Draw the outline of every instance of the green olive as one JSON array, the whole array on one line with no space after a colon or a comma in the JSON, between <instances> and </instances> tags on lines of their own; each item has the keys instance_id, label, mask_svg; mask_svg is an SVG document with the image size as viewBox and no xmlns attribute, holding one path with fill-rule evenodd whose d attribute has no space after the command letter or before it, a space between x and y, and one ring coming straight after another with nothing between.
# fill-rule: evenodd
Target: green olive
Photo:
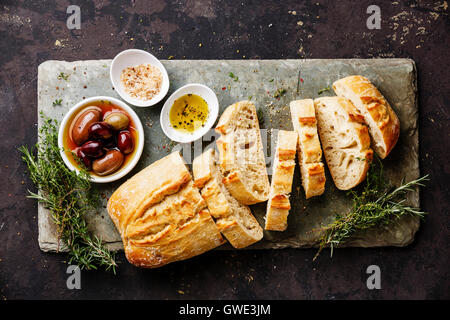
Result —
<instances>
[{"instance_id":1,"label":"green olive","mask_svg":"<svg viewBox=\"0 0 450 320\"><path fill-rule=\"evenodd\" d=\"M127 128L129 124L129 120L128 116L123 113L119 112L112 112L103 120L110 125L116 130L118 131L123 130Z\"/></svg>"}]
</instances>

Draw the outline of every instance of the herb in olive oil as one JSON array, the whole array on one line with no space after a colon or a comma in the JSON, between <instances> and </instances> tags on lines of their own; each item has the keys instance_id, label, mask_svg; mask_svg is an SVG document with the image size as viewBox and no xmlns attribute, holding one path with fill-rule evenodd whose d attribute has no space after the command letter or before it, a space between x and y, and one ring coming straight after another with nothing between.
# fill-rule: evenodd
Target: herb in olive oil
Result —
<instances>
[{"instance_id":1,"label":"herb in olive oil","mask_svg":"<svg viewBox=\"0 0 450 320\"><path fill-rule=\"evenodd\" d=\"M177 99L173 104L170 111L169 116L170 122L172 127L177 130L184 132L192 133L198 129L204 126L208 118L209 111L207 102L201 97L195 94L187 94Z\"/></svg>"}]
</instances>

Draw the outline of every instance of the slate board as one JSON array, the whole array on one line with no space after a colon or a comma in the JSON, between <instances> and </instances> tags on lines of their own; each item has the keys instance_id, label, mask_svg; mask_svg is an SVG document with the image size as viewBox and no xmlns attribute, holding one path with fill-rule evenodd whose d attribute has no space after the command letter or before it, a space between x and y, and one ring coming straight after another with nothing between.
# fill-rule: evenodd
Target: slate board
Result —
<instances>
[{"instance_id":1,"label":"slate board","mask_svg":"<svg viewBox=\"0 0 450 320\"><path fill-rule=\"evenodd\" d=\"M168 72L171 83L167 97L178 88L187 83L202 83L212 88L218 96L220 107L220 115L227 106L237 101L251 99L264 113L263 135L268 142L266 153L268 169L271 173L271 158L275 143L270 137L276 137L276 129L292 130L289 108L289 102L296 99L319 97L318 91L331 85L335 80L351 74L361 74L369 78L383 93L397 113L401 123L400 138L397 145L384 164L386 175L392 184L399 184L402 179L410 180L419 177L418 144L418 116L416 70L414 61L407 59L312 59L308 60L170 60L162 61ZM38 112L60 121L70 107L84 98L101 95L119 97L112 87L109 77L110 60L71 61L46 61L38 67ZM335 214L348 212L351 202L346 193L335 188L328 173L325 194L306 201L301 187L299 169L297 165L291 198L292 207L288 221L289 228L284 232L264 231L264 239L246 249L263 249L293 247L312 247L317 245L320 227L332 221ZM200 143L189 145L173 145L160 129L159 116L164 100L156 106L147 108L134 108L143 123L145 134L145 145L143 154L137 166L127 177L113 184L96 186L105 197L97 211L89 214L87 218L90 229L113 250L123 249L121 239L106 211L106 201L114 190L128 178L148 165L175 150L182 149L185 160L190 164L194 156L208 145ZM359 236L346 245L351 246L368 247L387 246L404 246L412 242L419 225L419 219L406 217L388 229L375 230ZM47 210L38 205L39 245L42 251L56 251L58 246L55 227ZM266 202L251 206L252 211L262 226L266 207ZM408 194L408 203L419 208L419 191ZM278 88L285 88L287 93L278 99L272 97ZM67 80L57 79L61 71L69 75ZM54 99L62 99L62 106L52 106ZM230 71L238 77L238 82L229 76ZM335 95L329 91L319 96ZM220 248L232 249L228 244ZM38 127L43 122L39 118ZM299 82L299 70L302 81Z\"/></svg>"}]
</instances>

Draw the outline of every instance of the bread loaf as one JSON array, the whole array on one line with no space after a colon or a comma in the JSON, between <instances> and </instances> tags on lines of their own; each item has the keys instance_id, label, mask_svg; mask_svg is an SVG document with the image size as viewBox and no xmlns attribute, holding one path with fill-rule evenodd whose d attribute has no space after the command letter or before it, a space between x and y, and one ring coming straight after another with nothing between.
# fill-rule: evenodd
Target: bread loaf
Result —
<instances>
[{"instance_id":1,"label":"bread loaf","mask_svg":"<svg viewBox=\"0 0 450 320\"><path fill-rule=\"evenodd\" d=\"M109 214L116 227L121 235L126 256L129 262L139 267L152 268L159 267L171 262L187 259L221 245L224 241L206 206L205 202L196 187L182 157L177 151L151 164L123 184L116 190L108 201L107 208Z\"/></svg>"},{"instance_id":2,"label":"bread loaf","mask_svg":"<svg viewBox=\"0 0 450 320\"><path fill-rule=\"evenodd\" d=\"M221 171L224 176L223 182L233 197L243 204L249 205L268 200L269 190L270 186L267 174L265 161L258 120L254 104L248 101L241 101L226 108L219 120L216 131L222 135L217 141Z\"/></svg>"},{"instance_id":3,"label":"bread loaf","mask_svg":"<svg viewBox=\"0 0 450 320\"><path fill-rule=\"evenodd\" d=\"M234 248L242 248L250 245L262 239L263 235L263 230L252 214L249 207L238 202L229 192L222 182L223 178L219 168L216 163L217 159L214 149L209 149L201 155L195 158L193 164L193 172L196 186L201 187L201 193L206 202L211 214L215 219L217 225L220 231Z\"/></svg>"},{"instance_id":4,"label":"bread loaf","mask_svg":"<svg viewBox=\"0 0 450 320\"><path fill-rule=\"evenodd\" d=\"M364 118L353 105L350 101L342 97L325 97L314 100L320 138L327 164L336 187L341 190L347 190L354 187L364 180L373 156L373 152L370 148L370 138L367 127L364 122Z\"/></svg>"},{"instance_id":5,"label":"bread loaf","mask_svg":"<svg viewBox=\"0 0 450 320\"><path fill-rule=\"evenodd\" d=\"M301 172L302 184L306 198L320 195L324 193L326 179L325 177L324 166L322 162L322 151L317 130L317 122L315 114L314 103L312 99L292 101L290 104L291 117L294 129L298 134L299 139L298 148L298 160Z\"/></svg>"},{"instance_id":6,"label":"bread loaf","mask_svg":"<svg viewBox=\"0 0 450 320\"><path fill-rule=\"evenodd\" d=\"M265 230L284 231L287 227L287 218L291 207L290 205L289 196L291 192L295 165L295 158L298 136L296 132L290 131L279 130L275 157L273 167L273 171L269 197L265 220Z\"/></svg>"},{"instance_id":7,"label":"bread loaf","mask_svg":"<svg viewBox=\"0 0 450 320\"><path fill-rule=\"evenodd\" d=\"M333 83L333 88L337 95L344 97L351 101L364 117L369 127L370 134L372 138L372 147L383 160L389 154L397 142L400 132L400 121L388 102L375 86L365 77L358 75L353 76L348 76Z\"/></svg>"}]
</instances>

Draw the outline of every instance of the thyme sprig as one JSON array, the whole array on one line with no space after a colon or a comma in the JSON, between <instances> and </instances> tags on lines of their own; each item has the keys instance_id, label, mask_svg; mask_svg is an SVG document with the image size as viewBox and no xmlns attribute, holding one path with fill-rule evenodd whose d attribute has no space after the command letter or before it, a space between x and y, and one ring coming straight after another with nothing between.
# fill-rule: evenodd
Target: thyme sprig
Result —
<instances>
[{"instance_id":1,"label":"thyme sprig","mask_svg":"<svg viewBox=\"0 0 450 320\"><path fill-rule=\"evenodd\" d=\"M88 172L82 166L79 174L67 168L60 154L60 149L58 145L58 121L46 118L41 114L43 122L39 132L39 141L33 149L23 146L19 148L23 160L27 166L30 178L38 190L38 193L30 192L29 198L36 199L51 211L52 218L56 225L58 234L58 252L59 250L59 239L62 239L68 250L69 258L68 263L78 265L81 269L92 270L100 267L115 272L117 265L115 261L115 254L111 252L103 245L101 240L89 232L85 217L87 212L96 208L99 198L98 194L92 187ZM34 148L38 153L34 155Z\"/></svg>"},{"instance_id":2,"label":"thyme sprig","mask_svg":"<svg viewBox=\"0 0 450 320\"><path fill-rule=\"evenodd\" d=\"M425 186L424 182L429 180L427 175L411 181L407 182L402 181L399 187L393 187L388 185L383 175L383 166L378 158L377 164L373 163L369 171L363 188L359 190L352 190L347 193L352 197L352 209L346 215L337 215L335 221L321 229L322 233L319 243L319 248L314 258L315 260L324 248L330 247L332 257L334 248L340 246L357 233L374 228L386 227L404 216L413 216L424 218L426 213L417 208L406 205L406 193L414 191L416 187Z\"/></svg>"}]
</instances>

